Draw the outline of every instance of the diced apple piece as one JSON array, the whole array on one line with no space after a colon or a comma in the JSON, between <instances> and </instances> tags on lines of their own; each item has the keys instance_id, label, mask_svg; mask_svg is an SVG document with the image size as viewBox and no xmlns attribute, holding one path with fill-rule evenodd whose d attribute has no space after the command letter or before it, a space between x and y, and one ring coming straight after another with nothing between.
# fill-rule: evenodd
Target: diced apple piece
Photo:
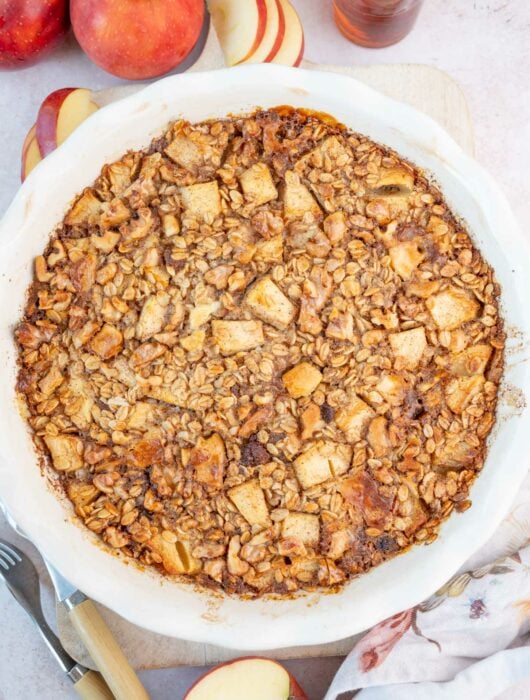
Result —
<instances>
[{"instance_id":1,"label":"diced apple piece","mask_svg":"<svg viewBox=\"0 0 530 700\"><path fill-rule=\"evenodd\" d=\"M337 425L345 434L350 442L356 442L362 439L365 430L371 420L375 414L374 410L360 398L354 395L350 399L348 405L340 409L336 415L336 421Z\"/></svg>"},{"instance_id":2,"label":"diced apple piece","mask_svg":"<svg viewBox=\"0 0 530 700\"><path fill-rule=\"evenodd\" d=\"M150 398L167 403L171 405L180 407L181 408L187 408L186 400L174 393L170 388L153 386L145 391L145 395Z\"/></svg>"},{"instance_id":3,"label":"diced apple piece","mask_svg":"<svg viewBox=\"0 0 530 700\"><path fill-rule=\"evenodd\" d=\"M457 414L461 414L477 394L482 391L485 381L483 375L474 375L476 376L462 377L451 381L446 388L446 398L447 404L452 411Z\"/></svg>"},{"instance_id":4,"label":"diced apple piece","mask_svg":"<svg viewBox=\"0 0 530 700\"><path fill-rule=\"evenodd\" d=\"M244 422L239 429L238 434L240 437L247 438L257 431L261 426L265 425L272 416L274 412L272 404L267 404L255 410Z\"/></svg>"},{"instance_id":5,"label":"diced apple piece","mask_svg":"<svg viewBox=\"0 0 530 700\"><path fill-rule=\"evenodd\" d=\"M435 452L434 459L434 464L451 469L460 469L471 464L478 454L477 448L470 445L458 434L455 436L448 434L445 443Z\"/></svg>"},{"instance_id":6,"label":"diced apple piece","mask_svg":"<svg viewBox=\"0 0 530 700\"><path fill-rule=\"evenodd\" d=\"M214 220L221 212L221 202L217 180L209 182L200 183L180 188L180 197L187 216L197 217L200 220Z\"/></svg>"},{"instance_id":7,"label":"diced apple piece","mask_svg":"<svg viewBox=\"0 0 530 700\"><path fill-rule=\"evenodd\" d=\"M165 153L179 166L204 179L211 177L221 162L228 138L227 134L220 135L205 133L199 128L190 127L183 122L178 122L173 129L174 136L165 149Z\"/></svg>"},{"instance_id":8,"label":"diced apple piece","mask_svg":"<svg viewBox=\"0 0 530 700\"><path fill-rule=\"evenodd\" d=\"M457 376L470 376L479 374L483 374L485 370L493 350L492 346L485 344L480 344L470 347L452 357L449 366L450 371Z\"/></svg>"},{"instance_id":9,"label":"diced apple piece","mask_svg":"<svg viewBox=\"0 0 530 700\"><path fill-rule=\"evenodd\" d=\"M330 242L333 245L340 243L344 237L347 231L347 227L344 212L339 210L330 214L325 218L323 223L324 231Z\"/></svg>"},{"instance_id":10,"label":"diced apple piece","mask_svg":"<svg viewBox=\"0 0 530 700\"><path fill-rule=\"evenodd\" d=\"M425 257L424 253L420 252L418 245L415 241L406 241L390 248L389 253L391 260L393 269L405 280L409 279L415 270Z\"/></svg>"},{"instance_id":11,"label":"diced apple piece","mask_svg":"<svg viewBox=\"0 0 530 700\"><path fill-rule=\"evenodd\" d=\"M216 301L208 303L199 304L190 311L189 320L190 329L194 330L199 328L206 323L207 323L210 318L221 306L220 302Z\"/></svg>"},{"instance_id":12,"label":"diced apple piece","mask_svg":"<svg viewBox=\"0 0 530 700\"><path fill-rule=\"evenodd\" d=\"M152 362L163 355L166 349L162 344L153 342L144 342L135 349L131 354L129 360L130 366L136 371Z\"/></svg>"},{"instance_id":13,"label":"diced apple piece","mask_svg":"<svg viewBox=\"0 0 530 700\"><path fill-rule=\"evenodd\" d=\"M353 315L349 312L342 313L335 308L330 312L328 324L326 328L326 337L338 340L351 341L354 335Z\"/></svg>"},{"instance_id":14,"label":"diced apple piece","mask_svg":"<svg viewBox=\"0 0 530 700\"><path fill-rule=\"evenodd\" d=\"M58 366L52 364L52 366L45 376L38 382L39 390L46 396L50 395L64 382L64 377Z\"/></svg>"},{"instance_id":15,"label":"diced apple piece","mask_svg":"<svg viewBox=\"0 0 530 700\"><path fill-rule=\"evenodd\" d=\"M23 143L21 159L21 181L23 182L36 165L42 160L42 156L38 144L36 136L36 125L34 124L30 129Z\"/></svg>"},{"instance_id":16,"label":"diced apple piece","mask_svg":"<svg viewBox=\"0 0 530 700\"><path fill-rule=\"evenodd\" d=\"M168 145L165 149L165 153L176 163L187 170L196 171L203 162L203 154L198 144L191 138L183 134L177 134L173 140Z\"/></svg>"},{"instance_id":17,"label":"diced apple piece","mask_svg":"<svg viewBox=\"0 0 530 700\"><path fill-rule=\"evenodd\" d=\"M426 304L437 326L442 329L447 330L454 330L466 322L472 320L477 317L480 309L480 304L475 298L465 291L455 287L450 288L435 295L426 300Z\"/></svg>"},{"instance_id":18,"label":"diced apple piece","mask_svg":"<svg viewBox=\"0 0 530 700\"><path fill-rule=\"evenodd\" d=\"M278 194L277 190L274 184L270 170L266 164L261 162L253 165L242 173L239 179L246 200L255 206L259 206L277 198Z\"/></svg>"},{"instance_id":19,"label":"diced apple piece","mask_svg":"<svg viewBox=\"0 0 530 700\"><path fill-rule=\"evenodd\" d=\"M180 338L180 344L186 351L190 352L194 352L199 350L203 347L206 337L206 332L202 329L194 330L190 335Z\"/></svg>"},{"instance_id":20,"label":"diced apple piece","mask_svg":"<svg viewBox=\"0 0 530 700\"><path fill-rule=\"evenodd\" d=\"M147 542L148 546L157 553L162 558L162 565L167 573L171 575L186 574L194 574L201 570L201 562L192 556L189 545L186 543L179 541L174 542L165 538L163 534L157 534Z\"/></svg>"},{"instance_id":21,"label":"diced apple piece","mask_svg":"<svg viewBox=\"0 0 530 700\"><path fill-rule=\"evenodd\" d=\"M298 512L290 512L282 522L282 538L300 540L303 544L314 548L318 543L320 536L320 523L318 515Z\"/></svg>"},{"instance_id":22,"label":"diced apple piece","mask_svg":"<svg viewBox=\"0 0 530 700\"><path fill-rule=\"evenodd\" d=\"M243 63L256 63L271 62L277 53L282 43L285 32L285 19L281 5L279 0L265 0L267 13L265 31L262 39L260 43L246 59Z\"/></svg>"},{"instance_id":23,"label":"diced apple piece","mask_svg":"<svg viewBox=\"0 0 530 700\"><path fill-rule=\"evenodd\" d=\"M111 190L115 196L119 196L131 185L131 169L127 163L122 160L104 167L103 172L109 181Z\"/></svg>"},{"instance_id":24,"label":"diced apple piece","mask_svg":"<svg viewBox=\"0 0 530 700\"><path fill-rule=\"evenodd\" d=\"M309 362L304 361L298 364L282 375L282 380L290 396L296 399L301 397L308 396L315 390L322 380L322 374L316 366Z\"/></svg>"},{"instance_id":25,"label":"diced apple piece","mask_svg":"<svg viewBox=\"0 0 530 700\"><path fill-rule=\"evenodd\" d=\"M264 342L263 330L261 321L256 321L214 320L212 323L212 336L215 342L219 347L221 354L228 355L243 351L250 350L260 345Z\"/></svg>"},{"instance_id":26,"label":"diced apple piece","mask_svg":"<svg viewBox=\"0 0 530 700\"><path fill-rule=\"evenodd\" d=\"M280 263L283 261L283 251L284 247L283 242L283 236L279 235L267 240L259 241L256 245L256 251L253 260L258 261Z\"/></svg>"},{"instance_id":27,"label":"diced apple piece","mask_svg":"<svg viewBox=\"0 0 530 700\"><path fill-rule=\"evenodd\" d=\"M381 190L390 194L398 193L396 192L407 194L411 192L414 186L414 176L409 170L401 166L396 166L382 171L375 186L375 190Z\"/></svg>"},{"instance_id":28,"label":"diced apple piece","mask_svg":"<svg viewBox=\"0 0 530 700\"><path fill-rule=\"evenodd\" d=\"M299 326L301 331L314 335L318 335L322 329L322 322L318 313L325 305L331 295L333 287L333 278L323 266L315 265L312 269L308 279L305 280L302 289L303 294L300 303L300 311L298 319Z\"/></svg>"},{"instance_id":29,"label":"diced apple piece","mask_svg":"<svg viewBox=\"0 0 530 700\"><path fill-rule=\"evenodd\" d=\"M270 277L263 277L254 284L245 296L245 303L252 313L262 320L282 330L286 329L293 320L295 315L295 307L287 297L272 280Z\"/></svg>"},{"instance_id":30,"label":"diced apple piece","mask_svg":"<svg viewBox=\"0 0 530 700\"><path fill-rule=\"evenodd\" d=\"M110 228L118 226L131 218L131 212L121 199L116 198L108 203L104 203L102 209L102 213L100 217L100 223L103 228Z\"/></svg>"},{"instance_id":31,"label":"diced apple piece","mask_svg":"<svg viewBox=\"0 0 530 700\"><path fill-rule=\"evenodd\" d=\"M340 529L331 533L330 538L329 546L327 547L326 556L334 560L341 558L345 552L347 550L351 547L353 539L352 533L350 529Z\"/></svg>"},{"instance_id":32,"label":"diced apple piece","mask_svg":"<svg viewBox=\"0 0 530 700\"><path fill-rule=\"evenodd\" d=\"M116 328L109 324L105 324L97 334L95 335L90 343L90 348L103 360L109 359L119 353L123 346L123 334Z\"/></svg>"},{"instance_id":33,"label":"diced apple piece","mask_svg":"<svg viewBox=\"0 0 530 700\"><path fill-rule=\"evenodd\" d=\"M300 416L300 420L302 428L301 437L302 440L307 440L311 438L315 431L323 429L324 423L321 415L320 407L314 403L310 403Z\"/></svg>"},{"instance_id":34,"label":"diced apple piece","mask_svg":"<svg viewBox=\"0 0 530 700\"><path fill-rule=\"evenodd\" d=\"M259 46L264 36L267 22L267 8L265 0L207 0L208 6L213 24L223 51L226 65L232 66L247 60Z\"/></svg>"},{"instance_id":35,"label":"diced apple piece","mask_svg":"<svg viewBox=\"0 0 530 700\"><path fill-rule=\"evenodd\" d=\"M437 280L419 280L412 282L407 286L406 291L407 296L417 296L421 298L426 299L434 295L439 289L441 283Z\"/></svg>"},{"instance_id":36,"label":"diced apple piece","mask_svg":"<svg viewBox=\"0 0 530 700\"><path fill-rule=\"evenodd\" d=\"M268 527L271 523L268 509L264 494L257 479L252 479L228 490L228 495L243 517L252 525L257 525L263 528Z\"/></svg>"},{"instance_id":37,"label":"diced apple piece","mask_svg":"<svg viewBox=\"0 0 530 700\"><path fill-rule=\"evenodd\" d=\"M396 359L400 359L405 367L410 370L415 369L419 363L427 346L425 331L423 327L420 327L389 335L389 342Z\"/></svg>"},{"instance_id":38,"label":"diced apple piece","mask_svg":"<svg viewBox=\"0 0 530 700\"><path fill-rule=\"evenodd\" d=\"M165 320L170 300L169 295L164 292L160 292L156 294L149 296L144 302L136 328L136 336L139 340L143 341L147 340L162 330L165 324Z\"/></svg>"},{"instance_id":39,"label":"diced apple piece","mask_svg":"<svg viewBox=\"0 0 530 700\"><path fill-rule=\"evenodd\" d=\"M293 677L277 662L269 659L254 657L247 657L228 662L216 667L198 680L185 696L183 700L308 700L306 695Z\"/></svg>"},{"instance_id":40,"label":"diced apple piece","mask_svg":"<svg viewBox=\"0 0 530 700\"><path fill-rule=\"evenodd\" d=\"M382 376L375 388L378 393L392 406L397 406L402 404L404 400L406 386L404 380L398 375L388 374Z\"/></svg>"},{"instance_id":41,"label":"diced apple piece","mask_svg":"<svg viewBox=\"0 0 530 700\"><path fill-rule=\"evenodd\" d=\"M80 377L70 377L67 384L67 402L65 405L65 413L79 430L87 430L90 426L92 419L92 409L95 403L89 383Z\"/></svg>"},{"instance_id":42,"label":"diced apple piece","mask_svg":"<svg viewBox=\"0 0 530 700\"><path fill-rule=\"evenodd\" d=\"M322 212L318 204L306 186L301 182L298 174L288 170L285 174L285 184L283 192L284 213L287 220L291 221L297 219L301 219L306 213L310 213L316 218L322 217Z\"/></svg>"},{"instance_id":43,"label":"diced apple piece","mask_svg":"<svg viewBox=\"0 0 530 700\"><path fill-rule=\"evenodd\" d=\"M167 238L172 237L180 233L180 224L177 218L172 214L165 214L162 218L162 229L165 237Z\"/></svg>"},{"instance_id":44,"label":"diced apple piece","mask_svg":"<svg viewBox=\"0 0 530 700\"><path fill-rule=\"evenodd\" d=\"M294 462L294 466L297 478L304 489L308 489L333 477L341 475L349 470L352 454L352 448L348 445L321 440L314 443L303 452Z\"/></svg>"},{"instance_id":45,"label":"diced apple piece","mask_svg":"<svg viewBox=\"0 0 530 700\"><path fill-rule=\"evenodd\" d=\"M149 425L153 422L155 413L155 406L149 402L139 401L132 407L127 418L127 428L131 430L146 430Z\"/></svg>"},{"instance_id":46,"label":"diced apple piece","mask_svg":"<svg viewBox=\"0 0 530 700\"><path fill-rule=\"evenodd\" d=\"M122 242L128 243L140 240L146 237L150 232L155 224L155 220L151 209L147 207L143 207L137 210L138 218L132 220L125 225L121 225L120 229L122 236Z\"/></svg>"},{"instance_id":47,"label":"diced apple piece","mask_svg":"<svg viewBox=\"0 0 530 700\"><path fill-rule=\"evenodd\" d=\"M366 523L370 527L381 528L385 526L388 517L392 511L392 503L391 499L384 497L379 493L378 484L369 473L363 471L345 479L339 483L339 491L347 503L357 510L361 511Z\"/></svg>"},{"instance_id":48,"label":"diced apple piece","mask_svg":"<svg viewBox=\"0 0 530 700\"><path fill-rule=\"evenodd\" d=\"M285 34L281 45L274 57L269 60L275 63L291 66L299 66L302 61L304 52L304 34L302 25L297 13L293 6L289 0L279 0L282 8L285 20Z\"/></svg>"},{"instance_id":49,"label":"diced apple piece","mask_svg":"<svg viewBox=\"0 0 530 700\"><path fill-rule=\"evenodd\" d=\"M215 433L208 438L199 437L197 443L190 453L190 463L195 469L195 479L199 482L214 490L218 490L223 487L224 471L226 463L226 454L224 442L219 434Z\"/></svg>"},{"instance_id":50,"label":"diced apple piece","mask_svg":"<svg viewBox=\"0 0 530 700\"><path fill-rule=\"evenodd\" d=\"M36 135L40 151L43 158L61 145L72 132L86 119L99 108L92 100L92 94L90 90L83 88L64 88L56 91L47 96L39 109L36 124Z\"/></svg>"},{"instance_id":51,"label":"diced apple piece","mask_svg":"<svg viewBox=\"0 0 530 700\"><path fill-rule=\"evenodd\" d=\"M72 435L47 435L43 438L51 455L53 466L59 471L70 472L82 468L83 464L82 456L83 450L83 443L81 439Z\"/></svg>"},{"instance_id":52,"label":"diced apple piece","mask_svg":"<svg viewBox=\"0 0 530 700\"><path fill-rule=\"evenodd\" d=\"M385 416L378 416L370 422L367 434L367 439L368 443L373 450L375 458L379 458L385 456L391 448L391 444L387 429L387 422Z\"/></svg>"},{"instance_id":53,"label":"diced apple piece","mask_svg":"<svg viewBox=\"0 0 530 700\"><path fill-rule=\"evenodd\" d=\"M105 253L109 253L115 248L118 243L120 239L120 233L108 230L101 236L94 234L91 235L90 240L91 244L98 250L100 250Z\"/></svg>"},{"instance_id":54,"label":"diced apple piece","mask_svg":"<svg viewBox=\"0 0 530 700\"><path fill-rule=\"evenodd\" d=\"M66 216L64 221L69 225L81 225L90 223L92 219L98 217L102 209L103 204L95 195L93 189L87 188L83 193L76 201Z\"/></svg>"}]
</instances>

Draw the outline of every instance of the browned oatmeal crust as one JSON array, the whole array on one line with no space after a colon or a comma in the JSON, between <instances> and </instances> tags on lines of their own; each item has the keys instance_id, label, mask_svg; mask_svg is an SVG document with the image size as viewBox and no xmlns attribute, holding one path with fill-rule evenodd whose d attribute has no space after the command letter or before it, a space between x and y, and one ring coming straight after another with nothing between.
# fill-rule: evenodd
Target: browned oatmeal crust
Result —
<instances>
[{"instance_id":1,"label":"browned oatmeal crust","mask_svg":"<svg viewBox=\"0 0 530 700\"><path fill-rule=\"evenodd\" d=\"M15 331L20 350L19 392L25 399L36 444L60 475L78 516L108 544L139 561L203 584L246 595L289 594L300 589L332 588L418 542L433 542L442 519L469 506L469 487L483 465L486 439L492 427L503 364L504 337L493 272L449 210L438 190L415 167L384 147L315 116L285 109L193 125L179 120L144 152L132 152L103 169L99 179L76 200L42 256L37 257L24 318Z\"/></svg>"}]
</instances>

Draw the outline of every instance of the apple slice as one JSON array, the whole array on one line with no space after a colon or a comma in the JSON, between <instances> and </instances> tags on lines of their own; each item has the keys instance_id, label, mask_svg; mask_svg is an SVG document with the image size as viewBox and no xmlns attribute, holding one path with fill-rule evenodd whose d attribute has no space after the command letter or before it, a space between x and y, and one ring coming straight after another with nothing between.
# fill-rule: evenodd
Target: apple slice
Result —
<instances>
[{"instance_id":1,"label":"apple slice","mask_svg":"<svg viewBox=\"0 0 530 700\"><path fill-rule=\"evenodd\" d=\"M42 157L44 157L54 150L87 118L99 108L92 100L92 95L90 90L83 88L64 88L55 91L46 97L39 110L36 123L36 135Z\"/></svg>"},{"instance_id":2,"label":"apple slice","mask_svg":"<svg viewBox=\"0 0 530 700\"><path fill-rule=\"evenodd\" d=\"M259 657L245 657L217 666L199 679L185 695L184 700L306 700L307 697L292 675L280 664L272 660Z\"/></svg>"},{"instance_id":3,"label":"apple slice","mask_svg":"<svg viewBox=\"0 0 530 700\"><path fill-rule=\"evenodd\" d=\"M253 53L248 56L244 63L255 63L270 62L277 53L282 43L285 31L285 20L282 7L279 0L265 0L267 8L267 18L265 30L262 40Z\"/></svg>"},{"instance_id":4,"label":"apple slice","mask_svg":"<svg viewBox=\"0 0 530 700\"><path fill-rule=\"evenodd\" d=\"M32 170L42 159L36 136L36 125L34 124L29 131L23 143L21 159L21 181L23 182Z\"/></svg>"},{"instance_id":5,"label":"apple slice","mask_svg":"<svg viewBox=\"0 0 530 700\"><path fill-rule=\"evenodd\" d=\"M301 22L296 11L289 0L279 0L282 7L285 20L285 30L282 43L279 49L275 55L270 62L292 66L299 66L303 58L304 48L304 34Z\"/></svg>"},{"instance_id":6,"label":"apple slice","mask_svg":"<svg viewBox=\"0 0 530 700\"><path fill-rule=\"evenodd\" d=\"M212 20L222 48L226 64L230 66L243 62L250 57L260 44L264 36L267 22L267 7L266 0L208 0L208 5Z\"/></svg>"}]
</instances>

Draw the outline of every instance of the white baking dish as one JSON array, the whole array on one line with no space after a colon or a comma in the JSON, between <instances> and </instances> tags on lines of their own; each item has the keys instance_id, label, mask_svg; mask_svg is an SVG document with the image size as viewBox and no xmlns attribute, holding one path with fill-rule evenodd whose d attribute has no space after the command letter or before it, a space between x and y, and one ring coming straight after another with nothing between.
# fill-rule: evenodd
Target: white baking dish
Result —
<instances>
[{"instance_id":1,"label":"white baking dish","mask_svg":"<svg viewBox=\"0 0 530 700\"><path fill-rule=\"evenodd\" d=\"M25 181L0 226L0 411L0 496L12 515L58 569L87 594L140 626L171 636L247 650L328 642L352 635L432 594L491 535L510 505L526 473L530 418L526 403L530 393L529 369L530 314L525 310L530 298L530 253L504 197L492 179L434 121L411 108L389 99L353 79L328 73L259 65L198 74L176 75L160 81L134 95L104 108L85 121L59 149L46 158ZM95 179L102 165L121 156L127 149L143 147L173 119L182 116L192 121L281 104L286 104L328 112L353 129L391 147L433 173L454 210L466 220L480 249L495 268L503 289L503 309L510 338L504 389L486 466L472 489L473 507L463 514L451 516L434 545L417 547L362 576L334 595L310 594L291 600L265 600L247 601L208 594L139 570L105 551L85 528L75 525L68 504L61 501L41 477L31 439L15 403L16 352L11 332L20 315L35 255L41 252L51 231L62 218L72 197Z\"/></svg>"}]
</instances>

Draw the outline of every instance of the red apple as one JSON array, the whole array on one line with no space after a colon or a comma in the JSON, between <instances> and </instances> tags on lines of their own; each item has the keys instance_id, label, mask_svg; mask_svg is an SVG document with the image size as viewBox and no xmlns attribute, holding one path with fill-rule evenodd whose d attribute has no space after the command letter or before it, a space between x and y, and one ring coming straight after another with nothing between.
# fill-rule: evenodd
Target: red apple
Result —
<instances>
[{"instance_id":1,"label":"red apple","mask_svg":"<svg viewBox=\"0 0 530 700\"><path fill-rule=\"evenodd\" d=\"M36 138L43 158L54 150L91 114L99 108L92 100L92 94L90 90L83 88L64 88L53 92L42 103L37 116L36 127Z\"/></svg>"},{"instance_id":2,"label":"red apple","mask_svg":"<svg viewBox=\"0 0 530 700\"><path fill-rule=\"evenodd\" d=\"M245 657L217 666L199 679L185 695L184 700L307 700L307 697L292 675L281 665L275 661L259 657Z\"/></svg>"},{"instance_id":3,"label":"red apple","mask_svg":"<svg viewBox=\"0 0 530 700\"><path fill-rule=\"evenodd\" d=\"M231 66L243 62L250 57L260 44L264 36L267 23L267 5L266 0L208 0L208 6L214 27L218 36L225 59L226 65Z\"/></svg>"},{"instance_id":4,"label":"red apple","mask_svg":"<svg viewBox=\"0 0 530 700\"><path fill-rule=\"evenodd\" d=\"M73 30L78 41L92 61L113 75L129 79L145 79L163 75L177 66L190 52L198 40L204 20L204 0L71 0L70 7Z\"/></svg>"},{"instance_id":5,"label":"red apple","mask_svg":"<svg viewBox=\"0 0 530 700\"><path fill-rule=\"evenodd\" d=\"M36 137L36 125L34 124L29 131L23 143L21 161L21 181L23 182L35 166L42 160L42 156L38 144Z\"/></svg>"},{"instance_id":6,"label":"red apple","mask_svg":"<svg viewBox=\"0 0 530 700\"><path fill-rule=\"evenodd\" d=\"M272 61L279 49L282 43L285 30L285 20L282 7L279 0L265 0L267 11L265 32L261 41L254 51L245 59L244 63L259 63Z\"/></svg>"},{"instance_id":7,"label":"red apple","mask_svg":"<svg viewBox=\"0 0 530 700\"><path fill-rule=\"evenodd\" d=\"M303 58L304 48L304 35L302 25L297 13L289 0L280 0L285 18L285 32L282 43L272 62L292 66L299 66Z\"/></svg>"},{"instance_id":8,"label":"red apple","mask_svg":"<svg viewBox=\"0 0 530 700\"><path fill-rule=\"evenodd\" d=\"M24 68L37 62L53 49L64 37L69 26L67 0L0 0L0 69Z\"/></svg>"}]
</instances>

